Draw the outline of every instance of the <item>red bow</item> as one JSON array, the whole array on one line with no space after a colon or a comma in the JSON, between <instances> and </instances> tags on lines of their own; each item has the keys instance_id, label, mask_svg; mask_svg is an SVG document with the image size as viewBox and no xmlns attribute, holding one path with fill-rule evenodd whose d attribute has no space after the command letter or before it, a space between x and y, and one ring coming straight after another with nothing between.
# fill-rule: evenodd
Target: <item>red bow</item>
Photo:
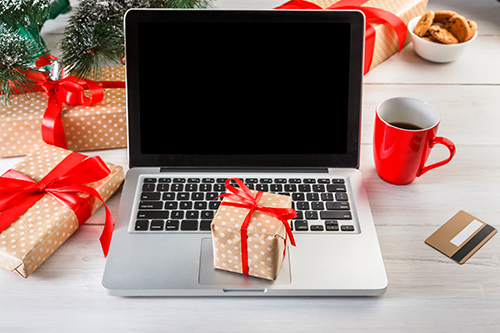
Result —
<instances>
[{"instance_id":1,"label":"red bow","mask_svg":"<svg viewBox=\"0 0 500 333\"><path fill-rule=\"evenodd\" d=\"M326 10L361 10L365 15L367 23L366 25L365 48L364 74L368 73L372 64L375 41L375 30L370 23L388 23L395 31L398 39L399 47L398 52L401 52L406 38L407 30L405 23L397 16L392 13L382 9L372 7L360 6L369 0L341 0L336 3L326 8ZM302 0L292 0L276 8L277 9L323 9L322 7L310 2Z\"/></svg>"},{"instance_id":2,"label":"red bow","mask_svg":"<svg viewBox=\"0 0 500 333\"><path fill-rule=\"evenodd\" d=\"M113 224L111 214L102 197L95 189L82 184L95 182L107 177L110 173L109 169L100 157L88 157L74 152L69 155L41 180L37 183L29 177L15 170L9 170L0 177L0 233L5 229L46 194L50 195L64 205L74 211L78 219L80 226L91 216L91 202L77 194L82 193L90 195L102 201L106 210L106 216L105 225L100 239L104 254L107 255L113 229Z\"/></svg>"},{"instance_id":3,"label":"red bow","mask_svg":"<svg viewBox=\"0 0 500 333\"><path fill-rule=\"evenodd\" d=\"M244 183L240 179L234 178L225 180L225 187L232 193L225 193L216 198L224 197L237 202L222 202L221 205L225 206L229 206L250 209L242 224L240 233L241 241L242 273L248 275L248 264L247 241L247 230L253 211L259 211L266 212L274 216L282 222L286 229L287 234L290 239L290 243L295 247L295 241L287 220L292 219L296 217L296 211L291 208L275 208L264 206L258 204L263 192L258 191L254 197L252 193ZM240 186L241 190L239 190L231 185L229 184L232 179Z\"/></svg>"},{"instance_id":4,"label":"red bow","mask_svg":"<svg viewBox=\"0 0 500 333\"><path fill-rule=\"evenodd\" d=\"M85 79L81 79L71 76L54 81L39 72L31 71L25 74L35 82L38 91L46 91L48 98L48 104L42 120L42 138L46 143L67 149L67 145L62 122L62 104L88 106L93 105L102 101L104 96L103 88L125 88L125 82L121 81L103 81L99 82ZM50 64L54 60L58 59L53 56L45 56L38 59L35 65L39 68ZM84 91L89 88L91 97L86 97Z\"/></svg>"}]
</instances>

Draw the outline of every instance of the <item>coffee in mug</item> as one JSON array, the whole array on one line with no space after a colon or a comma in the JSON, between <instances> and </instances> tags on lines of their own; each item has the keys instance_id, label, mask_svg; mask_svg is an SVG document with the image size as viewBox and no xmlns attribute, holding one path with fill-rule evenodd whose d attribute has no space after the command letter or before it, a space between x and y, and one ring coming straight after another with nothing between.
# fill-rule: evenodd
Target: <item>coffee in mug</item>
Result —
<instances>
[{"instance_id":1,"label":"coffee in mug","mask_svg":"<svg viewBox=\"0 0 500 333\"><path fill-rule=\"evenodd\" d=\"M404 185L413 182L415 178L420 176L432 169L442 166L447 163L453 158L456 148L452 141L446 138L437 136L437 131L440 121L439 112L431 105L418 99L403 97L389 99L380 103L376 109L373 147L375 165L378 175L386 182L397 185ZM424 166L431 151L435 144L441 144L448 148L450 155L447 159L428 166Z\"/></svg>"}]
</instances>

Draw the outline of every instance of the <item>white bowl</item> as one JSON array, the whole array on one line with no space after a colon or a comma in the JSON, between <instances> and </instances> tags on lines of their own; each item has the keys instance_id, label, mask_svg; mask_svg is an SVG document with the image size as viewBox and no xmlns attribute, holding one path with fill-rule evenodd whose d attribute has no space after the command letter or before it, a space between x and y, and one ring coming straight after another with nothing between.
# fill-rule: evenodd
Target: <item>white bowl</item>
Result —
<instances>
[{"instance_id":1,"label":"white bowl","mask_svg":"<svg viewBox=\"0 0 500 333\"><path fill-rule=\"evenodd\" d=\"M442 44L429 41L421 38L414 34L415 27L421 17L421 15L412 19L408 24L408 28L413 44L415 52L421 57L429 61L441 63L451 62L459 58L460 56L465 50L477 37L477 31L469 41L456 44Z\"/></svg>"}]
</instances>

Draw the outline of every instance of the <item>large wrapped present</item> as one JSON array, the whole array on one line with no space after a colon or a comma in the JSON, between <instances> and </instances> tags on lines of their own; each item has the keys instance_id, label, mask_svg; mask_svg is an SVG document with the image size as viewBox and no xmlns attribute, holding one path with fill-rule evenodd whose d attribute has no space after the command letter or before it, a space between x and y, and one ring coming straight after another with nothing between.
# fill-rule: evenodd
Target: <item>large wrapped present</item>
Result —
<instances>
[{"instance_id":1,"label":"large wrapped present","mask_svg":"<svg viewBox=\"0 0 500 333\"><path fill-rule=\"evenodd\" d=\"M257 277L273 280L277 278L280 269L285 255L287 238L290 238L291 245L295 245L288 220L296 216L295 210L291 208L291 200L289 196L250 190L237 178L226 180L226 187L230 192L220 195L224 198L211 224L214 256L214 268ZM240 189L234 187L229 184L231 180L237 181Z\"/></svg>"},{"instance_id":2,"label":"large wrapped present","mask_svg":"<svg viewBox=\"0 0 500 333\"><path fill-rule=\"evenodd\" d=\"M124 178L123 167L104 162L98 157L90 157L53 146L42 144L16 165L0 177L0 267L26 278L34 271L92 215L120 186ZM100 242L106 255L113 228L113 222L106 206L106 220Z\"/></svg>"},{"instance_id":3,"label":"large wrapped present","mask_svg":"<svg viewBox=\"0 0 500 333\"><path fill-rule=\"evenodd\" d=\"M407 29L407 25L410 20L415 17L425 13L428 0L400 0L396 1L390 0L292 0L276 8L278 9L315 9L338 10L359 10L364 13L367 21L365 40L365 66L364 70L365 74L376 66L395 53L401 50L406 41Z\"/></svg>"},{"instance_id":4,"label":"large wrapped present","mask_svg":"<svg viewBox=\"0 0 500 333\"><path fill-rule=\"evenodd\" d=\"M70 87L66 90L51 85L50 89L57 90L57 94L61 94L65 91L64 101L58 106L51 109L48 100L56 93L43 91L25 93L27 96L11 94L10 105L0 105L0 157L25 155L45 142L76 151L92 150L123 147L127 145L125 88L105 88L124 86L125 73L124 66L102 67L102 81L98 83L103 94L102 101L88 106L82 105L68 105L66 101L77 104L78 96L73 92L74 88ZM81 98L90 100L88 88ZM65 141L66 146L62 145L57 141ZM55 137L54 141L47 140L47 138ZM64 82L66 86L72 83ZM53 96L54 103L57 96ZM46 85L43 89L49 89Z\"/></svg>"}]
</instances>

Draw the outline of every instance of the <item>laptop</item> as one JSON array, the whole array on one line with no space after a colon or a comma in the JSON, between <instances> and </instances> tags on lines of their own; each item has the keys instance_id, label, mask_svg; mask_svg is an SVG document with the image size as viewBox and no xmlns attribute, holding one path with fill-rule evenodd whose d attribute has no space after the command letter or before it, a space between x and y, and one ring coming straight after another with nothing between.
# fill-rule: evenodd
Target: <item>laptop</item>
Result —
<instances>
[{"instance_id":1,"label":"laptop","mask_svg":"<svg viewBox=\"0 0 500 333\"><path fill-rule=\"evenodd\" d=\"M124 185L102 283L108 294L122 296L300 296L379 295L386 291L387 279L367 195L359 168L364 32L364 15L356 11L246 10L224 10L140 9L127 11L125 19L128 149L129 168ZM239 178L251 189L290 195L298 216L290 221L297 247L288 246L282 267L275 281L214 269L210 223L220 203L216 197L225 192L224 181L229 178Z\"/></svg>"}]
</instances>

